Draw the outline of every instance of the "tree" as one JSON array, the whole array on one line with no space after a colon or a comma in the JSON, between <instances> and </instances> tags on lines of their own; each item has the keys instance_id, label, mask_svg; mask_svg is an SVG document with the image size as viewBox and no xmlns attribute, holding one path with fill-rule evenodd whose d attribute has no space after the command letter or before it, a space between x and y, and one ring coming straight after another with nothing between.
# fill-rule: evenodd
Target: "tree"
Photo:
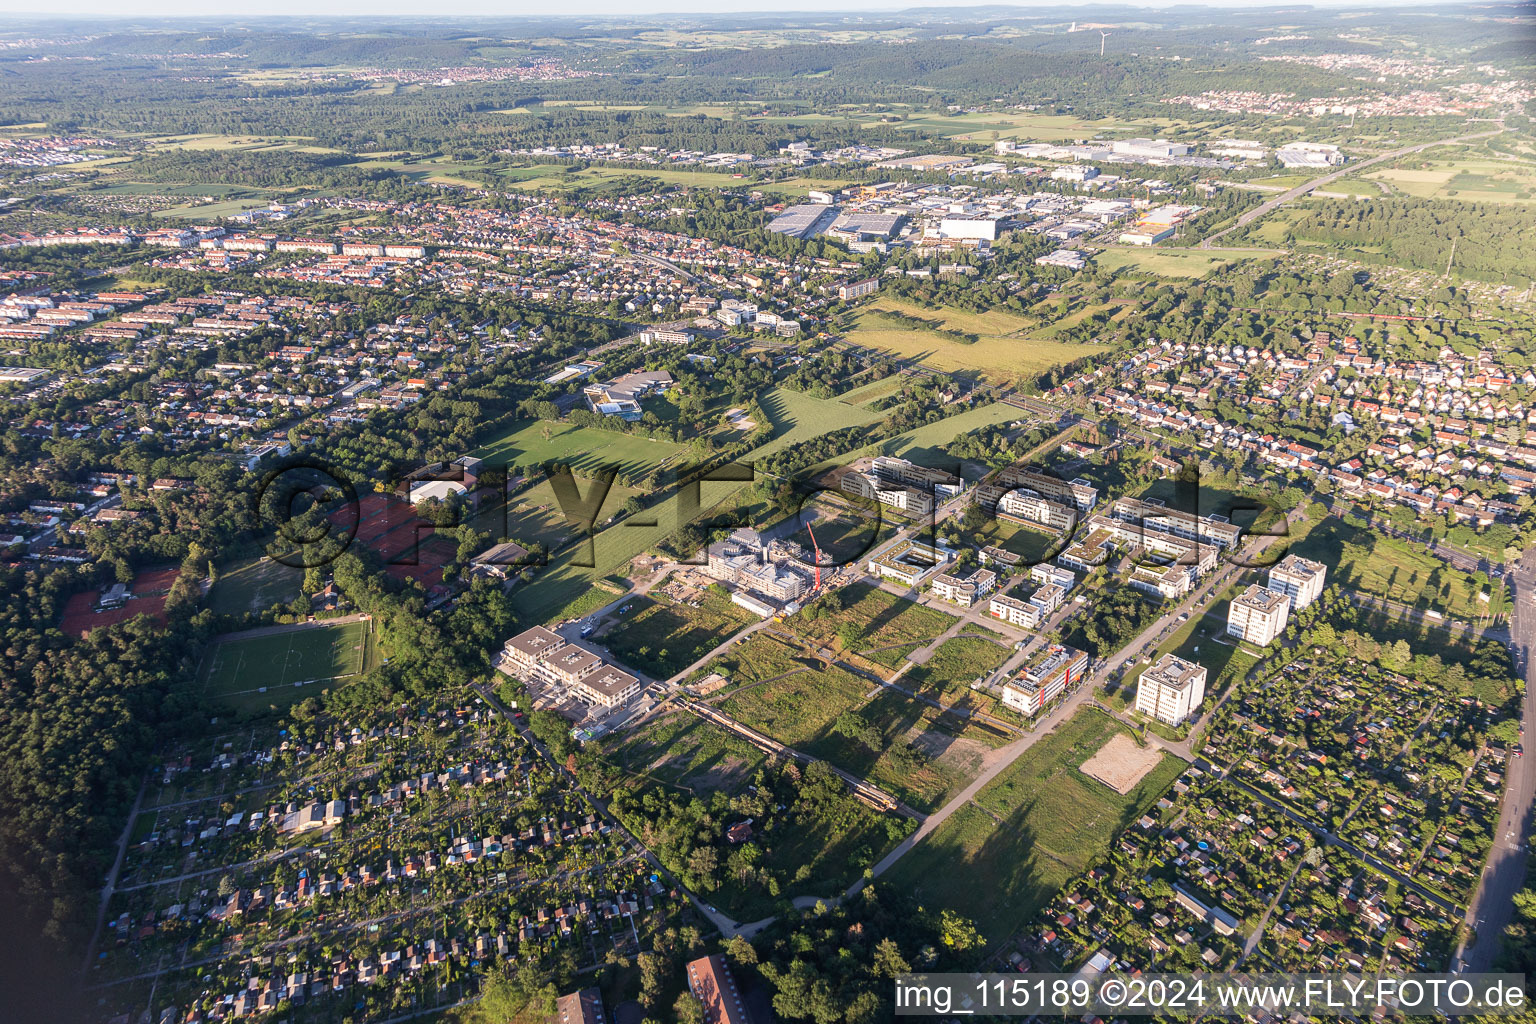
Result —
<instances>
[{"instance_id":1,"label":"tree","mask_svg":"<svg viewBox=\"0 0 1536 1024\"><path fill-rule=\"evenodd\" d=\"M702 1003L689 992L685 991L679 995L673 1006L674 1018L679 1024L704 1024L705 1018Z\"/></svg>"},{"instance_id":2,"label":"tree","mask_svg":"<svg viewBox=\"0 0 1536 1024\"><path fill-rule=\"evenodd\" d=\"M983 946L984 940L973 922L945 908L940 915L940 930L942 940L945 946L957 952L963 952Z\"/></svg>"}]
</instances>

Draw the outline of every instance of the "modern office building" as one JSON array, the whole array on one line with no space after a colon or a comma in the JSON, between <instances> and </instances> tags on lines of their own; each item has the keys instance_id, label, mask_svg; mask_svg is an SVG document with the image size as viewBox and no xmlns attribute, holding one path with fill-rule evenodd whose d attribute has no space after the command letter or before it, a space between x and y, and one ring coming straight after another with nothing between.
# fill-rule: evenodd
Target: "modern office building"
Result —
<instances>
[{"instance_id":1,"label":"modern office building","mask_svg":"<svg viewBox=\"0 0 1536 1024\"><path fill-rule=\"evenodd\" d=\"M1050 645L1042 656L1002 688L1002 700L1004 704L1028 716L1034 715L1051 700L1060 695L1081 679L1090 660L1086 653L1064 645Z\"/></svg>"}]
</instances>

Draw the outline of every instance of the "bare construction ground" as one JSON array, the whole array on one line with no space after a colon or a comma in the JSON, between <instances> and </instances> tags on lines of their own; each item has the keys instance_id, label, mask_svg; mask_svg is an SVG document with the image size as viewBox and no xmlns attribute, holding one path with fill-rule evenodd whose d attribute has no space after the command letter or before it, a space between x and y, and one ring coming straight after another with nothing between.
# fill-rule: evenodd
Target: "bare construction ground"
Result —
<instances>
[{"instance_id":1,"label":"bare construction ground","mask_svg":"<svg viewBox=\"0 0 1536 1024\"><path fill-rule=\"evenodd\" d=\"M1128 794L1161 760L1162 752L1152 747L1142 747L1128 735L1117 732L1087 761L1082 764L1081 771L1090 777L1103 783L1122 795Z\"/></svg>"}]
</instances>

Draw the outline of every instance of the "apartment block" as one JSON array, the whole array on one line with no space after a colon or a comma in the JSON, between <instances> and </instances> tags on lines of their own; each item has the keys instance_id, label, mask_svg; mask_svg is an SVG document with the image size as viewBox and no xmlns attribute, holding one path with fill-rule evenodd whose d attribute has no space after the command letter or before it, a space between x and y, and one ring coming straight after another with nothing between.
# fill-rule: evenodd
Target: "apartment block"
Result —
<instances>
[{"instance_id":1,"label":"apartment block","mask_svg":"<svg viewBox=\"0 0 1536 1024\"><path fill-rule=\"evenodd\" d=\"M521 678L559 688L587 703L604 707L615 707L639 694L641 687L637 677L608 664L596 654L578 645L567 642L557 634L543 626L535 626L509 639L503 650L502 663Z\"/></svg>"},{"instance_id":2,"label":"apartment block","mask_svg":"<svg viewBox=\"0 0 1536 1024\"><path fill-rule=\"evenodd\" d=\"M1320 596L1326 580L1326 567L1321 563L1304 559L1291 553L1270 569L1267 584L1268 589L1288 596L1291 611L1301 611Z\"/></svg>"},{"instance_id":3,"label":"apartment block","mask_svg":"<svg viewBox=\"0 0 1536 1024\"><path fill-rule=\"evenodd\" d=\"M1136 696L1136 708L1139 712L1171 725L1178 725L1193 715L1203 701L1207 676L1207 668L1166 653L1156 664L1141 674Z\"/></svg>"},{"instance_id":4,"label":"apartment block","mask_svg":"<svg viewBox=\"0 0 1536 1024\"><path fill-rule=\"evenodd\" d=\"M1289 601L1288 596L1253 583L1242 595L1231 601L1227 632L1259 647L1265 646L1282 633L1288 621Z\"/></svg>"}]
</instances>

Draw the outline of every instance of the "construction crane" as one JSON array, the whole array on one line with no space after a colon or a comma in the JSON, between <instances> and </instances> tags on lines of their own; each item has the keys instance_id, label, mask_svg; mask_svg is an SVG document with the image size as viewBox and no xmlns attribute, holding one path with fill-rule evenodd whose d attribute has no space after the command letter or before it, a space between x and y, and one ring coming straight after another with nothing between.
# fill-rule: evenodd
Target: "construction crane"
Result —
<instances>
[{"instance_id":1,"label":"construction crane","mask_svg":"<svg viewBox=\"0 0 1536 1024\"><path fill-rule=\"evenodd\" d=\"M812 542L814 554L814 566L815 576L813 592L819 591L821 584L821 553L813 532L810 522L806 522L806 528Z\"/></svg>"}]
</instances>

